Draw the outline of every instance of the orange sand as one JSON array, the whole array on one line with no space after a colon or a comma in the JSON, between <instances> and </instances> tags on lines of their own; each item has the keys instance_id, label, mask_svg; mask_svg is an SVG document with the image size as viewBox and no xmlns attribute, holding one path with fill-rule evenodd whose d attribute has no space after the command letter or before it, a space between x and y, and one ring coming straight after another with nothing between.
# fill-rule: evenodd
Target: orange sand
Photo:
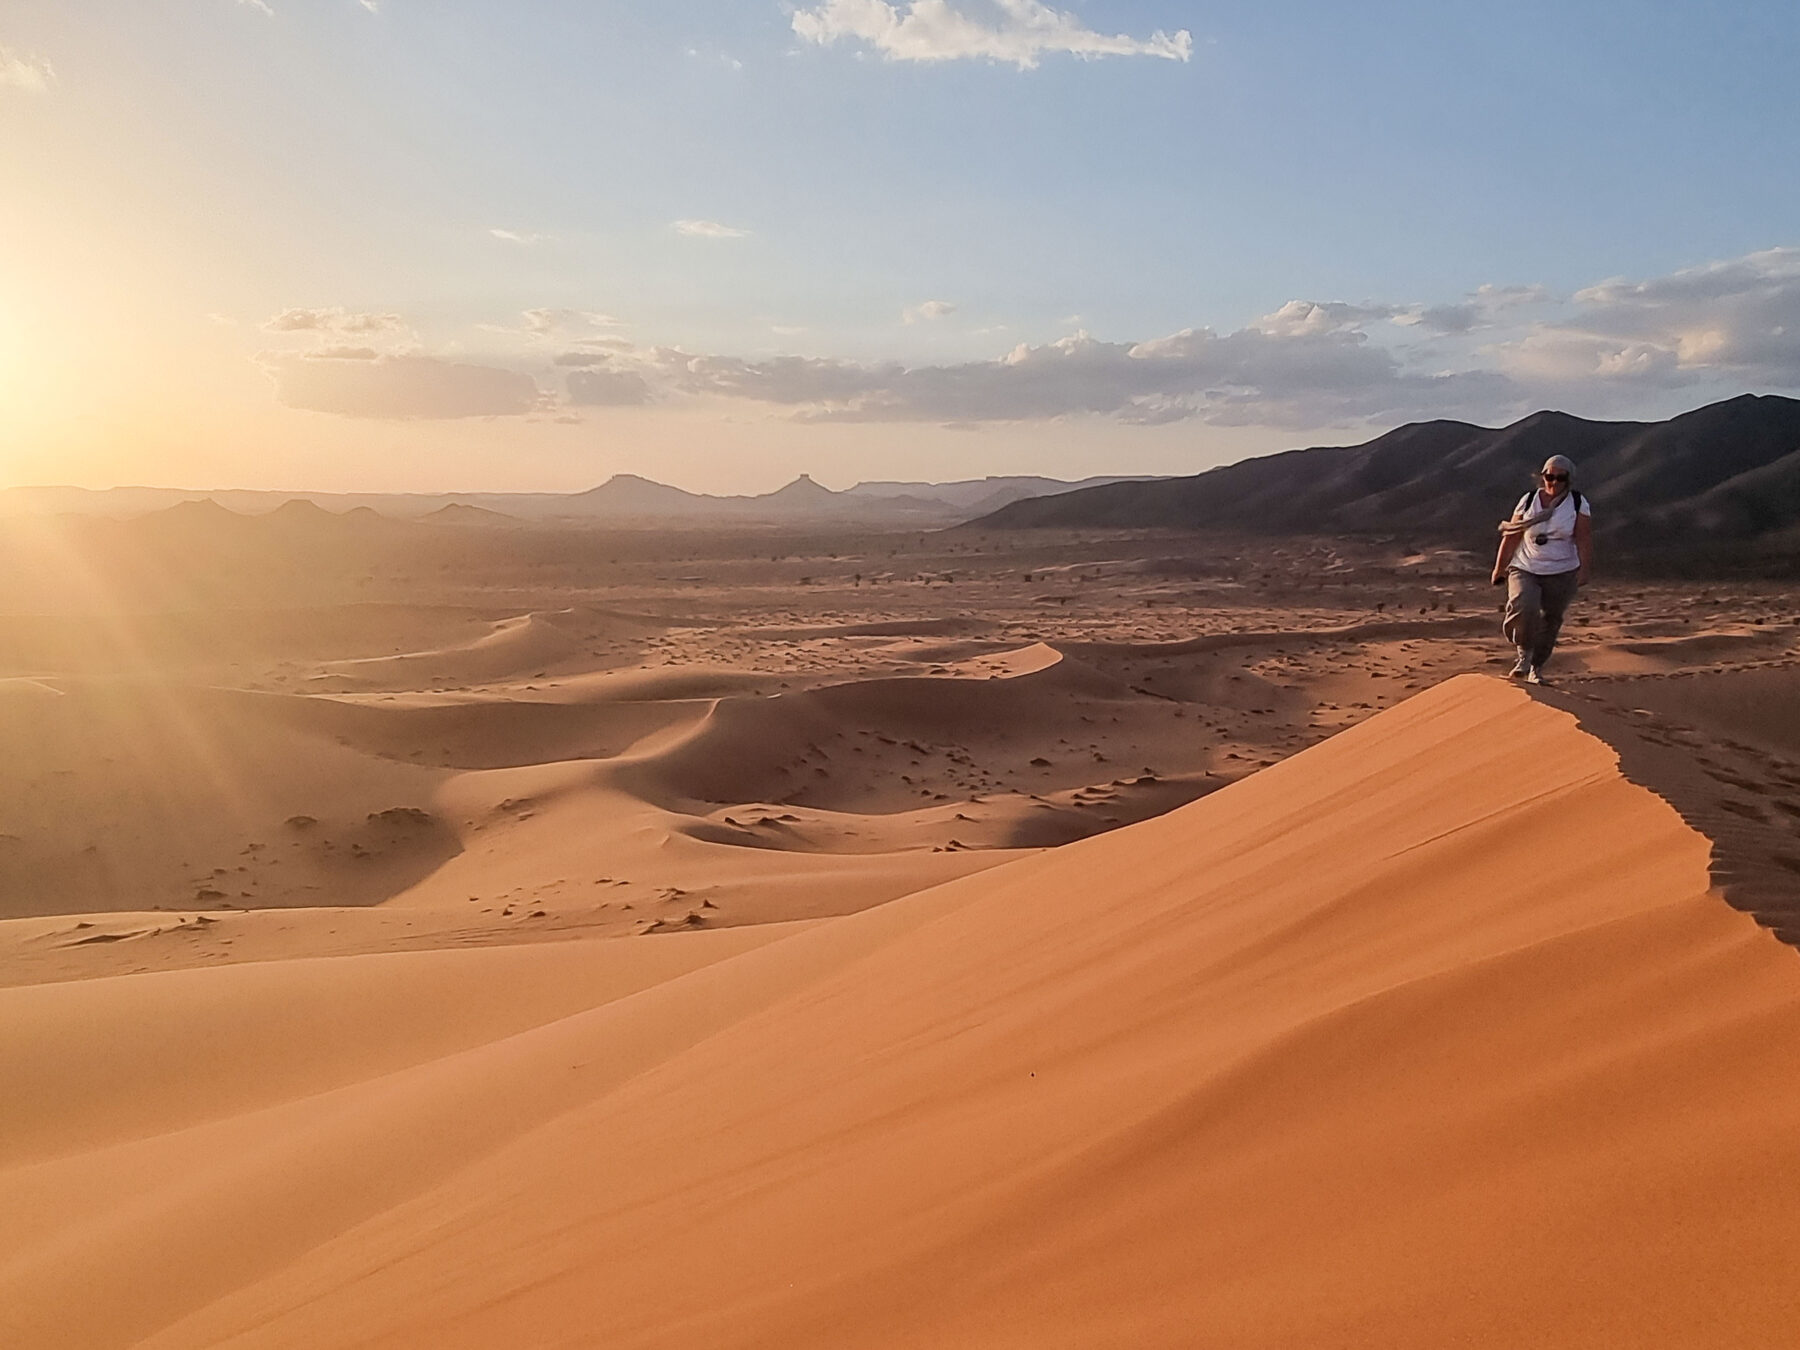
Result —
<instances>
[{"instance_id":1,"label":"orange sand","mask_svg":"<svg viewBox=\"0 0 1800 1350\"><path fill-rule=\"evenodd\" d=\"M1499 681L1459 677L1175 812L835 918L652 938L261 962L0 990L0 1082L11 1084L0 1148L0 1342L24 1346L911 1347L1776 1346L1800 1342L1800 1285L1786 1268L1800 1235L1800 957L1708 891L1708 843L1562 713ZM691 748L734 729L695 722L607 770L495 769L448 781L446 819L469 821L499 774L573 776L535 786L569 829L628 784L641 811L681 812L709 763ZM1031 656L992 673L1014 680L1104 680ZM833 713L828 696L794 706L809 720ZM468 841L449 867L481 865Z\"/></svg>"}]
</instances>

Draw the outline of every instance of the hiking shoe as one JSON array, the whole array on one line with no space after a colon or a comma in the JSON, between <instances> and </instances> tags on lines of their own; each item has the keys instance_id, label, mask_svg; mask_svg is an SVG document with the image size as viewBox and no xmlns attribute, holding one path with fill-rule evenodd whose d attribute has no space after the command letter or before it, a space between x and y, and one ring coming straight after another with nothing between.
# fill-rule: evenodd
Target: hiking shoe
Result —
<instances>
[{"instance_id":1,"label":"hiking shoe","mask_svg":"<svg viewBox=\"0 0 1800 1350\"><path fill-rule=\"evenodd\" d=\"M1529 678L1533 668L1526 654L1521 653L1509 674L1510 679Z\"/></svg>"},{"instance_id":2,"label":"hiking shoe","mask_svg":"<svg viewBox=\"0 0 1800 1350\"><path fill-rule=\"evenodd\" d=\"M1539 666L1528 666L1524 678L1527 683L1535 685L1543 685L1548 683L1543 677Z\"/></svg>"}]
</instances>

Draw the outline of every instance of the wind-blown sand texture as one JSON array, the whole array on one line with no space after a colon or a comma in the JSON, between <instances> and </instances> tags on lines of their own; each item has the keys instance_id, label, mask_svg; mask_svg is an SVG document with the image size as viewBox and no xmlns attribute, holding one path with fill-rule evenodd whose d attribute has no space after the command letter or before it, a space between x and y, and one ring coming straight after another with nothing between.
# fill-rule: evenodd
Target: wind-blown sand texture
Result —
<instances>
[{"instance_id":1,"label":"wind-blown sand texture","mask_svg":"<svg viewBox=\"0 0 1800 1350\"><path fill-rule=\"evenodd\" d=\"M1585 597L1554 688L1535 692L1475 673L1497 667L1489 592L1434 557L1357 558L1346 579L1327 545L1240 557L1203 584L1096 539L1045 551L934 558L907 580L800 588L747 556L686 601L646 568L603 593L437 593L351 605L7 620L0 717L11 756L0 792L0 1344L30 1346L1782 1346L1800 1337L1786 1254L1800 1247L1800 955L1792 947L1800 806L1800 639L1780 593L1616 588Z\"/></svg>"},{"instance_id":2,"label":"wind-blown sand texture","mask_svg":"<svg viewBox=\"0 0 1800 1350\"><path fill-rule=\"evenodd\" d=\"M19 1344L1139 1345L1776 1344L1800 1326L1792 1284L1741 1277L1798 1236L1800 956L1708 893L1707 843L1658 798L1620 778L1608 747L1503 683L1465 676L1212 797L1158 819L803 931L742 930L620 949L613 943L306 961L13 989L5 1009L9 1078L27 1085L2 1186L12 1229L1 1305ZM1583 841L1548 869L1520 869L1516 855L1543 839ZM338 1054L307 1046L309 1020L349 1021ZM77 1027L88 1030L86 1054L42 1063ZM121 1071L139 1090L95 1113Z\"/></svg>"}]
</instances>

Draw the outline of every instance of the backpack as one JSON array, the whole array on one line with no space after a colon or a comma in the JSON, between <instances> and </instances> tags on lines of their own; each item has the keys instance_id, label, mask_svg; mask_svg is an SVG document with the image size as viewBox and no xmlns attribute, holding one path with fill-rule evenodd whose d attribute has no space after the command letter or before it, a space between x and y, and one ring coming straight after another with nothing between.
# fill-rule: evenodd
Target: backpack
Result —
<instances>
[{"instance_id":1,"label":"backpack","mask_svg":"<svg viewBox=\"0 0 1800 1350\"><path fill-rule=\"evenodd\" d=\"M1585 500L1579 490L1570 488L1570 499L1574 506L1579 518ZM1530 501L1536 492L1527 494L1526 498L1522 500L1521 507L1525 513L1529 515Z\"/></svg>"}]
</instances>

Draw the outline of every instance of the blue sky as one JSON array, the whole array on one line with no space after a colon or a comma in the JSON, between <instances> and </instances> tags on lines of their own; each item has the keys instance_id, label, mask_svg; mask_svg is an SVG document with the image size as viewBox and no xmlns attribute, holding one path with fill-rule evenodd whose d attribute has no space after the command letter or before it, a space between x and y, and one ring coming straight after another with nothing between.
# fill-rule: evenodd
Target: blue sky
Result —
<instances>
[{"instance_id":1,"label":"blue sky","mask_svg":"<svg viewBox=\"0 0 1800 1350\"><path fill-rule=\"evenodd\" d=\"M803 469L828 482L1009 472L1181 472L1288 445L1357 439L1423 416L1502 422L1543 405L1595 416L1657 417L1736 392L1800 392L1800 26L1790 5L1040 3L1030 0L625 3L362 0L9 0L0 21L0 274L0 481L140 481L304 487L579 487L626 470L705 490L765 490Z\"/></svg>"}]
</instances>

